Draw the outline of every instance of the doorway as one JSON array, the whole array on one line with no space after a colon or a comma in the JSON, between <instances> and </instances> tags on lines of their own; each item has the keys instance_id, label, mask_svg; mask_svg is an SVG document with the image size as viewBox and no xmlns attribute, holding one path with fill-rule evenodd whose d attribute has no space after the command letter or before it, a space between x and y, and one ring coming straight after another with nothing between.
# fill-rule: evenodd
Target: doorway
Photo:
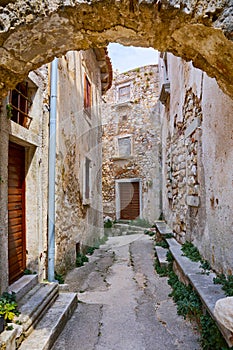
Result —
<instances>
[{"instance_id":1,"label":"doorway","mask_svg":"<svg viewBox=\"0 0 233 350\"><path fill-rule=\"evenodd\" d=\"M141 183L140 179L123 179L121 180L116 180L116 203L117 219L128 220L133 220L141 216Z\"/></svg>"},{"instance_id":2,"label":"doorway","mask_svg":"<svg viewBox=\"0 0 233 350\"><path fill-rule=\"evenodd\" d=\"M25 148L11 142L9 144L8 173L8 254L9 276L9 284L13 283L17 279L22 276L26 267L26 248L25 225Z\"/></svg>"}]
</instances>

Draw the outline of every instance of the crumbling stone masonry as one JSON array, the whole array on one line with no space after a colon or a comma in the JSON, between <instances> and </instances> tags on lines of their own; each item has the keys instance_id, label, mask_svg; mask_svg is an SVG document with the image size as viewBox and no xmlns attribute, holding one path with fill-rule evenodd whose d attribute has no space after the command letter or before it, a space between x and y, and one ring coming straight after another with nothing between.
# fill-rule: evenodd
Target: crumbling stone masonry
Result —
<instances>
[{"instance_id":1,"label":"crumbling stone masonry","mask_svg":"<svg viewBox=\"0 0 233 350\"><path fill-rule=\"evenodd\" d=\"M126 0L122 1L114 0L107 1L103 0L82 1L74 0L61 1L53 0L35 0L31 1L17 0L12 1L2 0L0 10L0 95L6 94L8 90L27 76L28 72L33 70L52 60L54 56L58 56L70 50L83 50L93 47L103 47L109 42L117 42L127 45L153 47L162 51L168 51L188 61L192 60L195 66L205 71L210 76L216 78L221 88L229 95L233 96L233 71L232 67L233 51L232 35L233 29L232 24L233 4L231 0L208 1L204 0L197 1L175 0L151 1Z\"/></svg>"},{"instance_id":2,"label":"crumbling stone masonry","mask_svg":"<svg viewBox=\"0 0 233 350\"><path fill-rule=\"evenodd\" d=\"M229 274L233 274L233 266L232 213L233 209L232 202L233 193L232 180L233 149L232 120L233 101L220 90L215 80L210 78L203 72L194 68L191 63L187 63L171 54L161 54L159 63L161 84L160 89L162 136L162 144L163 214L176 235L176 239L181 242L192 241L198 248L203 256L217 272Z\"/></svg>"},{"instance_id":3,"label":"crumbling stone masonry","mask_svg":"<svg viewBox=\"0 0 233 350\"><path fill-rule=\"evenodd\" d=\"M140 206L138 214L143 218L147 219L152 222L160 217L160 196L160 172L161 168L160 159L160 131L159 112L156 106L158 95L158 67L155 65L149 65L120 74L116 74L113 85L104 98L103 109L103 196L104 214L119 219L122 215L121 210L123 193L120 193L120 185L128 181L140 182L139 189L140 203L134 204ZM130 192L130 184L125 191Z\"/></svg>"}]
</instances>

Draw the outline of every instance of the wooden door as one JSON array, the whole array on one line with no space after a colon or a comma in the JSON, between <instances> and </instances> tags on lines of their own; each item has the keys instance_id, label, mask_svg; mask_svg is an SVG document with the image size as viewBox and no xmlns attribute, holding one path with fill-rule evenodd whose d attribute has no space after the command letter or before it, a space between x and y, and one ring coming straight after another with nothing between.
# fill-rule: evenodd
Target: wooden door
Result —
<instances>
[{"instance_id":1,"label":"wooden door","mask_svg":"<svg viewBox=\"0 0 233 350\"><path fill-rule=\"evenodd\" d=\"M8 252L9 274L9 282L10 284L22 276L26 267L26 250L25 227L25 148L10 142L9 147L8 176Z\"/></svg>"},{"instance_id":2,"label":"wooden door","mask_svg":"<svg viewBox=\"0 0 233 350\"><path fill-rule=\"evenodd\" d=\"M140 209L139 188L139 182L124 182L126 183L121 183L119 184L120 190L120 219L128 220L132 220L137 218L140 214Z\"/></svg>"}]
</instances>

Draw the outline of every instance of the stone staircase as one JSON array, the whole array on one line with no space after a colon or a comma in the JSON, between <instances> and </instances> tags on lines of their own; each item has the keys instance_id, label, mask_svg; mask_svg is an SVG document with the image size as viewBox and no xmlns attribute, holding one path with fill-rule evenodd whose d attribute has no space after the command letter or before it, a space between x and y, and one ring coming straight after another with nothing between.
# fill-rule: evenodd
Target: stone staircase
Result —
<instances>
[{"instance_id":1,"label":"stone staircase","mask_svg":"<svg viewBox=\"0 0 233 350\"><path fill-rule=\"evenodd\" d=\"M143 232L147 229L142 227L132 225L127 223L119 222L120 223L115 223L112 228L106 229L105 230L105 234L107 234L109 236L116 236L129 235L137 233L145 233Z\"/></svg>"},{"instance_id":2,"label":"stone staircase","mask_svg":"<svg viewBox=\"0 0 233 350\"><path fill-rule=\"evenodd\" d=\"M50 349L63 328L68 319L69 319L77 306L77 297L76 293L59 292L59 286L57 282L49 283L38 283L38 279L36 275L24 276L9 287L9 292L15 292L20 314L17 320L17 324L13 323L13 330L5 330L0 336L0 350L13 350L17 349L24 350L45 350Z\"/></svg>"}]
</instances>

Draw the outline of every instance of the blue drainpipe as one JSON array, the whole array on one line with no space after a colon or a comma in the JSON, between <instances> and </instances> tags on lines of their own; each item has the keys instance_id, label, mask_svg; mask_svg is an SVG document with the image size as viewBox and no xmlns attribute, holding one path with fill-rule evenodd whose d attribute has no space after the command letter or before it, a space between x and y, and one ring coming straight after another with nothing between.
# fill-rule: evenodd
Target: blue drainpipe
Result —
<instances>
[{"instance_id":1,"label":"blue drainpipe","mask_svg":"<svg viewBox=\"0 0 233 350\"><path fill-rule=\"evenodd\" d=\"M50 90L50 111L49 134L49 164L48 175L49 179L48 188L48 281L55 281L55 179L56 157L56 125L57 103L57 74L58 60L56 57L51 64Z\"/></svg>"}]
</instances>

